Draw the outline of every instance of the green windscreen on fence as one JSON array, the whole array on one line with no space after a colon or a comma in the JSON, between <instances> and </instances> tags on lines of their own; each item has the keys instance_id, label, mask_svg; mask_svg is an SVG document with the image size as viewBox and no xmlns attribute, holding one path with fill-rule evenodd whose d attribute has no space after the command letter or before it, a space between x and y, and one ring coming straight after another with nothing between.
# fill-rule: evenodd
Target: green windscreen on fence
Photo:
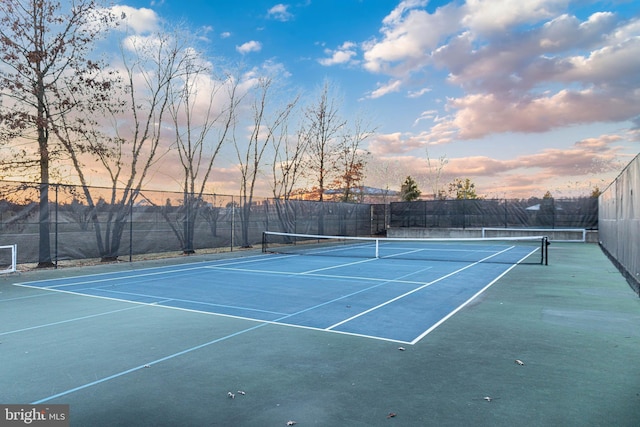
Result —
<instances>
[{"instance_id":1,"label":"green windscreen on fence","mask_svg":"<svg viewBox=\"0 0 640 427\"><path fill-rule=\"evenodd\" d=\"M0 245L17 245L18 263L33 263L49 256L50 261L98 258L105 261L130 259L134 255L141 255L172 252L192 253L203 249L230 250L260 246L263 231L342 236L384 236L389 228L406 227L476 229L493 227L550 229L555 228L597 228L597 199L451 200L396 202L388 204L350 203L330 201L286 200L254 197L250 200L235 196L146 190L130 191L119 189L49 184L46 211L41 211L41 184L0 181Z\"/></svg>"}]
</instances>

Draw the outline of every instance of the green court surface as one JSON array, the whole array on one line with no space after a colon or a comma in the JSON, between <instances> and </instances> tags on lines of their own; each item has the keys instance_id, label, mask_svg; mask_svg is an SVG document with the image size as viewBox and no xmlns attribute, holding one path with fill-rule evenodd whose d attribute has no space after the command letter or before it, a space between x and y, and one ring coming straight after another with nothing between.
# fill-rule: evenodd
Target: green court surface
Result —
<instances>
[{"instance_id":1,"label":"green court surface","mask_svg":"<svg viewBox=\"0 0 640 427\"><path fill-rule=\"evenodd\" d=\"M284 426L291 420L302 426L640 426L640 300L596 244L552 244L550 248L550 265L519 265L413 345L386 340L228 316L26 287L14 284L56 278L137 270L179 262L199 262L229 255L198 255L176 259L16 273L0 276L0 404L69 404L71 426Z\"/></svg>"}]
</instances>

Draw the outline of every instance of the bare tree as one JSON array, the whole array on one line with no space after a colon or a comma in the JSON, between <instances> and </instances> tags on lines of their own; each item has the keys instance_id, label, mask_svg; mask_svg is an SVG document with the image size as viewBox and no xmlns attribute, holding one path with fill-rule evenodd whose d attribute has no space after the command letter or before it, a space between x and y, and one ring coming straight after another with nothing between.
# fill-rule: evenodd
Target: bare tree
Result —
<instances>
[{"instance_id":1,"label":"bare tree","mask_svg":"<svg viewBox=\"0 0 640 427\"><path fill-rule=\"evenodd\" d=\"M427 167L428 177L427 177L430 187L431 187L434 200L441 198L444 194L444 190L440 186L440 182L444 168L448 164L448 160L445 155L440 156L436 161L432 161L427 147L426 151Z\"/></svg>"},{"instance_id":2,"label":"bare tree","mask_svg":"<svg viewBox=\"0 0 640 427\"><path fill-rule=\"evenodd\" d=\"M386 204L392 200L392 196L397 194L397 190L392 190L392 187L397 188L397 183L402 181L404 171L399 161L397 160L392 161L383 159L374 159L367 163L367 170L369 175L374 175L381 186L382 203Z\"/></svg>"},{"instance_id":3,"label":"bare tree","mask_svg":"<svg viewBox=\"0 0 640 427\"><path fill-rule=\"evenodd\" d=\"M3 100L0 106L0 119L3 141L20 141L25 144L12 156L13 160L3 159L3 168L9 168L18 173L30 173L36 168L38 172L40 198L39 203L39 267L52 266L50 243L49 192L50 176L55 167L55 163L63 156L63 149L52 137L56 127L60 127L60 117L75 112L91 115L91 104L77 101L76 94L91 88L98 98L109 91L108 83L97 81L95 77L101 67L100 63L91 58L94 43L115 18L95 0L77 0L64 9L60 2L53 0L3 0L0 4L0 45L2 49L0 56L0 92Z\"/></svg>"},{"instance_id":4,"label":"bare tree","mask_svg":"<svg viewBox=\"0 0 640 427\"><path fill-rule=\"evenodd\" d=\"M194 253L194 235L197 215L205 203L202 198L215 161L232 128L237 106L241 99L237 94L238 80L228 75L219 82L211 75L210 71L197 56L185 61L185 71L181 79L176 82L171 102L169 107L175 130L175 142L183 172L182 183L183 198L182 233L174 226L174 232L180 241L185 253ZM211 132L215 127L219 131L215 137L210 137Z\"/></svg>"},{"instance_id":5,"label":"bare tree","mask_svg":"<svg viewBox=\"0 0 640 427\"><path fill-rule=\"evenodd\" d=\"M310 172L314 187L318 194L318 200L322 202L327 184L332 182L336 172L335 161L338 154L338 146L340 133L346 124L346 120L339 116L339 107L337 98L332 91L330 83L325 80L317 100L305 109L305 121L302 131L308 141L309 153L309 161L308 168Z\"/></svg>"},{"instance_id":6,"label":"bare tree","mask_svg":"<svg viewBox=\"0 0 640 427\"><path fill-rule=\"evenodd\" d=\"M339 156L337 160L338 168L338 172L334 186L341 191L340 201L351 202L357 201L358 193L361 199L363 195L362 187L365 177L365 171L367 160L369 153L363 147L364 142L374 134L375 130L366 125L361 117L357 117L352 129L348 129L343 135L338 147L338 152Z\"/></svg>"},{"instance_id":7,"label":"bare tree","mask_svg":"<svg viewBox=\"0 0 640 427\"><path fill-rule=\"evenodd\" d=\"M272 193L275 199L289 200L296 186L303 175L304 164L305 159L304 155L308 146L308 140L301 132L297 132L294 136L290 136L289 131L288 123L284 122L281 128L281 132L273 137L273 149L274 157L272 165ZM296 97L293 103L297 104L299 97Z\"/></svg>"},{"instance_id":8,"label":"bare tree","mask_svg":"<svg viewBox=\"0 0 640 427\"><path fill-rule=\"evenodd\" d=\"M112 119L112 133L108 134L99 129L91 131L59 133L59 137L65 144L83 188L84 195L91 209L98 248L102 261L117 260L124 230L142 186L155 163L168 149L168 144L161 144L164 140L162 133L171 93L171 86L174 80L184 75L186 66L192 52L181 43L181 38L169 32L159 32L146 39L132 37L127 40L126 47L122 48L122 68L123 94L127 99L121 104L107 104L105 115ZM98 208L89 186L88 177L84 174L83 149L85 145L90 146L96 163L102 166L110 181L109 194L105 199L108 210L102 217L98 218Z\"/></svg>"},{"instance_id":9,"label":"bare tree","mask_svg":"<svg viewBox=\"0 0 640 427\"><path fill-rule=\"evenodd\" d=\"M262 165L265 151L272 143L286 121L296 103L290 103L280 108L274 108L269 116L271 99L270 97L274 80L270 77L259 77L255 88L256 94L252 106L252 121L250 125L250 134L246 144L243 148L238 140L234 138L239 167L241 174L240 190L241 237L242 241L241 245L245 247L250 246L249 237L249 221L256 183Z\"/></svg>"},{"instance_id":10,"label":"bare tree","mask_svg":"<svg viewBox=\"0 0 640 427\"><path fill-rule=\"evenodd\" d=\"M283 125L279 134L273 138L273 146L274 158L272 164L272 192L278 217L282 231L291 232L295 231L295 217L294 206L291 201L291 197L299 181L303 176L305 161L304 153L306 152L308 140L302 133L298 132L294 136L289 135L287 121ZM294 103L297 103L299 98L297 96Z\"/></svg>"}]
</instances>

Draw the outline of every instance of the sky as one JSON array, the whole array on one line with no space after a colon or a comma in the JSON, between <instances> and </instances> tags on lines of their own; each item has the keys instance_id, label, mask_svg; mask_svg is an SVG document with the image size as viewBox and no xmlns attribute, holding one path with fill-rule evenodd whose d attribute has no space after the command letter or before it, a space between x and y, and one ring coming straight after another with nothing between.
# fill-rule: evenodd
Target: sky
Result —
<instances>
[{"instance_id":1,"label":"sky","mask_svg":"<svg viewBox=\"0 0 640 427\"><path fill-rule=\"evenodd\" d=\"M294 0L287 2L258 0L233 2L225 0L119 0L116 6L126 9L128 25L141 33L165 24L183 23L196 33L216 56L251 66L278 65L291 87L310 94L326 80L337 86L341 93L344 115L364 114L377 131L365 146L370 153L366 186L397 189L408 174L415 178L424 194L432 194L436 175L440 185L456 178L471 178L479 194L488 197L541 197L547 190L558 198L588 195L597 185L602 191L640 151L640 2L629 0L469 0L465 1L389 0ZM225 184L220 182L216 192L225 193ZM222 171L232 165L217 165Z\"/></svg>"}]
</instances>

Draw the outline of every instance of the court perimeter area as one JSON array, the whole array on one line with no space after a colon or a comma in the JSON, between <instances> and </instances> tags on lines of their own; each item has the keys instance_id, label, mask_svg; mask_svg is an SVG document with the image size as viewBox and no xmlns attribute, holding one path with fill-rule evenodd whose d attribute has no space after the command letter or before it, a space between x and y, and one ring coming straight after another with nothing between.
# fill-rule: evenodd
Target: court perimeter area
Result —
<instances>
[{"instance_id":1,"label":"court perimeter area","mask_svg":"<svg viewBox=\"0 0 640 427\"><path fill-rule=\"evenodd\" d=\"M16 273L0 276L0 404L69 404L71 426L285 426L291 420L299 426L633 426L640 425L640 300L596 244L552 243L549 266L529 264L507 269L466 300L466 304L425 331L399 328L400 333L387 336L370 328L351 333L344 327L346 320L327 322L327 328L307 317L304 310L291 308L292 301L256 314L240 314L227 304L224 311L207 312L185 300L183 306L167 306L141 293L136 301L77 294L77 289L59 289L59 284L138 274L150 282L158 269L182 270L172 279L176 286L189 286L189 268L214 261L208 275L222 274L221 261L227 267L231 264L270 256L251 251L231 254L201 255L173 259ZM357 309L359 291L351 291L348 301L329 296L319 304L335 307L329 313ZM422 292L416 277L408 276L395 284L412 287L401 294ZM402 312L389 312L377 321L389 324ZM322 267L307 266L306 276L319 275ZM361 279L342 274L346 285ZM323 269L321 280L333 282ZM363 262L360 276L371 269ZM386 279L378 277L369 288ZM43 279L52 285L38 287Z\"/></svg>"}]
</instances>

